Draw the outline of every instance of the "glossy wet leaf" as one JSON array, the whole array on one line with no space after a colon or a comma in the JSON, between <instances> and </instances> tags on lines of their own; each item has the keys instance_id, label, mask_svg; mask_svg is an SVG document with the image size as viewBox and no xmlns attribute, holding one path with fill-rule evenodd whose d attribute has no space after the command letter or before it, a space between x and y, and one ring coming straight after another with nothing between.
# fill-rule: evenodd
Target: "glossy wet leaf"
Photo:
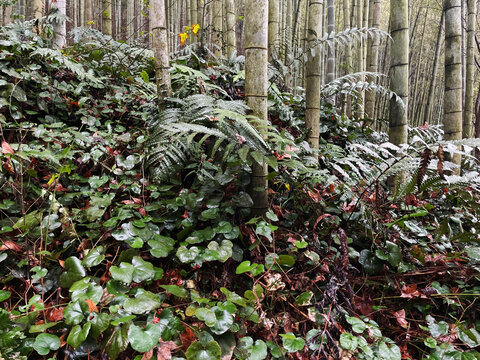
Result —
<instances>
[{"instance_id":1,"label":"glossy wet leaf","mask_svg":"<svg viewBox=\"0 0 480 360\"><path fill-rule=\"evenodd\" d=\"M154 277L155 273L153 264L147 261L146 261L139 257L133 257L132 261L132 265L134 269L133 274L133 281L137 283L144 282L142 281L152 280Z\"/></svg>"},{"instance_id":2,"label":"glossy wet leaf","mask_svg":"<svg viewBox=\"0 0 480 360\"><path fill-rule=\"evenodd\" d=\"M211 327L210 328L212 332L218 335L220 335L228 331L232 325L234 321L232 314L228 311L217 306L216 306L211 309L214 313L216 319L215 324Z\"/></svg>"},{"instance_id":3,"label":"glossy wet leaf","mask_svg":"<svg viewBox=\"0 0 480 360\"><path fill-rule=\"evenodd\" d=\"M91 323L87 323L82 327L81 325L77 325L72 328L67 338L67 343L74 348L76 348L82 344L86 339L90 331L92 325Z\"/></svg>"},{"instance_id":4,"label":"glossy wet leaf","mask_svg":"<svg viewBox=\"0 0 480 360\"><path fill-rule=\"evenodd\" d=\"M187 290L185 288L175 285L162 285L159 287L161 287L167 291L169 293L177 297L182 298L187 298L189 294Z\"/></svg>"},{"instance_id":5,"label":"glossy wet leaf","mask_svg":"<svg viewBox=\"0 0 480 360\"><path fill-rule=\"evenodd\" d=\"M78 301L72 302L65 307L63 314L64 318L67 325L76 325L80 323L88 313L88 306L84 300L80 300Z\"/></svg>"},{"instance_id":6,"label":"glossy wet leaf","mask_svg":"<svg viewBox=\"0 0 480 360\"><path fill-rule=\"evenodd\" d=\"M115 327L105 334L103 345L109 357L113 360L115 360L120 353L127 349L129 341L128 338L128 334L129 324L123 324L125 325Z\"/></svg>"},{"instance_id":7,"label":"glossy wet leaf","mask_svg":"<svg viewBox=\"0 0 480 360\"><path fill-rule=\"evenodd\" d=\"M90 250L89 250L88 254L83 258L82 262L83 266L87 267L88 268L93 267L98 265L105 259L105 255L103 254L104 250L103 246L99 246L95 248Z\"/></svg>"},{"instance_id":8,"label":"glossy wet leaf","mask_svg":"<svg viewBox=\"0 0 480 360\"><path fill-rule=\"evenodd\" d=\"M123 306L126 311L135 314L145 314L157 308L161 305L161 301L157 295L147 291L140 294L133 298L126 300Z\"/></svg>"},{"instance_id":9,"label":"glossy wet leaf","mask_svg":"<svg viewBox=\"0 0 480 360\"><path fill-rule=\"evenodd\" d=\"M213 340L204 345L199 342L195 342L190 345L186 352L186 360L212 360L221 358L221 351L220 347L216 341Z\"/></svg>"},{"instance_id":10,"label":"glossy wet leaf","mask_svg":"<svg viewBox=\"0 0 480 360\"><path fill-rule=\"evenodd\" d=\"M113 279L117 280L125 284L130 284L133 280L134 269L133 265L125 262L122 262L119 267L115 266L110 267L110 272L111 274Z\"/></svg>"},{"instance_id":11,"label":"glossy wet leaf","mask_svg":"<svg viewBox=\"0 0 480 360\"><path fill-rule=\"evenodd\" d=\"M175 240L169 237L159 235L155 235L155 236L147 242L150 247L150 252L152 256L157 257L163 258L168 256L174 248Z\"/></svg>"},{"instance_id":12,"label":"glossy wet leaf","mask_svg":"<svg viewBox=\"0 0 480 360\"><path fill-rule=\"evenodd\" d=\"M128 332L128 338L133 349L139 352L143 353L148 351L154 347L158 342L161 336L161 332L159 328L153 324L149 324L144 330L140 327L135 325L131 325Z\"/></svg>"},{"instance_id":13,"label":"glossy wet leaf","mask_svg":"<svg viewBox=\"0 0 480 360\"><path fill-rule=\"evenodd\" d=\"M60 277L60 284L62 287L69 288L75 282L85 277L86 275L86 271L81 262L77 257L72 256L72 257L67 258L64 265L65 269L64 273Z\"/></svg>"},{"instance_id":14,"label":"glossy wet leaf","mask_svg":"<svg viewBox=\"0 0 480 360\"><path fill-rule=\"evenodd\" d=\"M55 335L45 333L41 333L43 334L39 334L35 339L35 342L33 343L33 347L37 352L38 354L42 355L46 355L50 353L50 351L54 350L58 350L61 344L59 338Z\"/></svg>"}]
</instances>

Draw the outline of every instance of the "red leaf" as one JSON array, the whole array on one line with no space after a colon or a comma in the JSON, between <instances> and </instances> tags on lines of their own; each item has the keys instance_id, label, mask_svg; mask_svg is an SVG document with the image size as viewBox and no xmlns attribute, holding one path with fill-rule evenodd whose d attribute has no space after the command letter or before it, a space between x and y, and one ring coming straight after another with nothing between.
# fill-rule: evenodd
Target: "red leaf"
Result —
<instances>
[{"instance_id":1,"label":"red leaf","mask_svg":"<svg viewBox=\"0 0 480 360\"><path fill-rule=\"evenodd\" d=\"M172 350L174 350L178 348L178 346L172 341L160 341L160 345L157 348L157 360L171 360L172 358L172 353L171 355Z\"/></svg>"},{"instance_id":2,"label":"red leaf","mask_svg":"<svg viewBox=\"0 0 480 360\"><path fill-rule=\"evenodd\" d=\"M138 211L142 216L146 216L147 215L145 209L143 208L139 208Z\"/></svg>"},{"instance_id":3,"label":"red leaf","mask_svg":"<svg viewBox=\"0 0 480 360\"><path fill-rule=\"evenodd\" d=\"M408 323L405 318L405 311L406 310L402 309L398 311L393 313L393 314L396 318L397 323L401 326L401 327L406 328L408 327Z\"/></svg>"},{"instance_id":4,"label":"red leaf","mask_svg":"<svg viewBox=\"0 0 480 360\"><path fill-rule=\"evenodd\" d=\"M93 301L89 299L85 299L86 304L87 303L89 310L90 313L94 311L97 312L98 312L98 308L97 307Z\"/></svg>"},{"instance_id":5,"label":"red leaf","mask_svg":"<svg viewBox=\"0 0 480 360\"><path fill-rule=\"evenodd\" d=\"M196 340L196 337L192 330L188 327L186 327L184 332L179 335L180 341L181 341L183 350L186 351L191 344L192 343Z\"/></svg>"},{"instance_id":6,"label":"red leaf","mask_svg":"<svg viewBox=\"0 0 480 360\"><path fill-rule=\"evenodd\" d=\"M63 318L63 313L64 307L61 307L57 308L53 308L48 311L46 316L49 321L54 322L61 321Z\"/></svg>"},{"instance_id":7,"label":"red leaf","mask_svg":"<svg viewBox=\"0 0 480 360\"><path fill-rule=\"evenodd\" d=\"M17 244L17 243L10 240L7 240L2 242L2 246L0 246L0 251L10 250L18 252L20 252L23 250L21 246Z\"/></svg>"},{"instance_id":8,"label":"red leaf","mask_svg":"<svg viewBox=\"0 0 480 360\"><path fill-rule=\"evenodd\" d=\"M2 154L14 154L14 152L10 145L7 142L3 141L2 142Z\"/></svg>"}]
</instances>

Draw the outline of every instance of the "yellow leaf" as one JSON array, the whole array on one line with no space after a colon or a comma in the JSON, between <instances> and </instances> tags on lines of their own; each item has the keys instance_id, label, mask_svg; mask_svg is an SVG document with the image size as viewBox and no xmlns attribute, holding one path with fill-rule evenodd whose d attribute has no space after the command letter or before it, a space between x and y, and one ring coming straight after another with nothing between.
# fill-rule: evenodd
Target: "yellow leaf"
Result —
<instances>
[{"instance_id":1,"label":"yellow leaf","mask_svg":"<svg viewBox=\"0 0 480 360\"><path fill-rule=\"evenodd\" d=\"M286 189L290 191L290 184L285 184L285 187L288 188Z\"/></svg>"},{"instance_id":2,"label":"yellow leaf","mask_svg":"<svg viewBox=\"0 0 480 360\"><path fill-rule=\"evenodd\" d=\"M192 31L195 36L196 36L199 30L200 30L200 25L198 24L194 24L196 25L192 25Z\"/></svg>"},{"instance_id":3,"label":"yellow leaf","mask_svg":"<svg viewBox=\"0 0 480 360\"><path fill-rule=\"evenodd\" d=\"M183 44L185 43L187 38L188 38L188 34L186 33L181 33L177 35L180 37L180 41L181 45L185 45Z\"/></svg>"}]
</instances>

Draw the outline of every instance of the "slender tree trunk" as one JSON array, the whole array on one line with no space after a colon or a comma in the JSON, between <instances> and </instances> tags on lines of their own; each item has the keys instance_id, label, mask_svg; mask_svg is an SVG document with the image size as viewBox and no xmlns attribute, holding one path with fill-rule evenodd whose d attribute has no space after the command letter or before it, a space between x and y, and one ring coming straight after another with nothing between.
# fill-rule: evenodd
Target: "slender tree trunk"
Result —
<instances>
[{"instance_id":1,"label":"slender tree trunk","mask_svg":"<svg viewBox=\"0 0 480 360\"><path fill-rule=\"evenodd\" d=\"M223 31L222 27L223 23L222 18L222 0L213 0L213 32L212 37L213 35L214 52L217 58L221 59L222 55L223 35Z\"/></svg>"},{"instance_id":2,"label":"slender tree trunk","mask_svg":"<svg viewBox=\"0 0 480 360\"><path fill-rule=\"evenodd\" d=\"M278 48L280 40L279 39L279 12L280 0L269 0L269 12L268 35L268 44L269 42L268 50L269 48L268 56L270 61L277 59L279 54Z\"/></svg>"},{"instance_id":3,"label":"slender tree trunk","mask_svg":"<svg viewBox=\"0 0 480 360\"><path fill-rule=\"evenodd\" d=\"M62 21L54 24L55 38L55 46L60 49L64 47L66 42L66 21ZM60 14L66 15L66 0L57 0L55 1L51 1L50 6L51 9L57 9Z\"/></svg>"},{"instance_id":4,"label":"slender tree trunk","mask_svg":"<svg viewBox=\"0 0 480 360\"><path fill-rule=\"evenodd\" d=\"M408 123L407 115L409 87L408 81L409 73L409 35L408 0L391 0L390 3L391 8L390 13L391 34L392 38L391 55L390 82L390 89L396 93L403 101L404 104L399 103L395 98L390 99L389 129L389 137L391 143L398 145L407 143Z\"/></svg>"},{"instance_id":5,"label":"slender tree trunk","mask_svg":"<svg viewBox=\"0 0 480 360\"><path fill-rule=\"evenodd\" d=\"M444 109L444 119L443 121L446 140L458 140L462 138L462 124L463 120L462 103L462 55L461 51L462 45L461 12L461 0L444 0L445 24L445 86ZM460 166L461 158L459 154L455 154L451 160L456 164ZM459 167L454 173L459 173Z\"/></svg>"},{"instance_id":6,"label":"slender tree trunk","mask_svg":"<svg viewBox=\"0 0 480 360\"><path fill-rule=\"evenodd\" d=\"M168 46L168 39L166 23L166 19L165 4L164 0L150 0L150 17L152 24L152 44L155 60L156 79L158 99L158 104L161 109L163 106L165 97L171 96L171 89L169 69L170 69Z\"/></svg>"},{"instance_id":7,"label":"slender tree trunk","mask_svg":"<svg viewBox=\"0 0 480 360\"><path fill-rule=\"evenodd\" d=\"M85 16L84 20L84 24L87 25L92 25L93 20L94 22L93 11L93 7L92 0L85 0L85 9L84 16Z\"/></svg>"},{"instance_id":8,"label":"slender tree trunk","mask_svg":"<svg viewBox=\"0 0 480 360\"><path fill-rule=\"evenodd\" d=\"M442 35L445 17L444 16L445 14L442 10L442 14L436 42L434 60L430 84L424 119L424 123L429 124L427 123L432 123L432 116L434 104L434 97L436 86L438 68L440 59Z\"/></svg>"},{"instance_id":9,"label":"slender tree trunk","mask_svg":"<svg viewBox=\"0 0 480 360\"><path fill-rule=\"evenodd\" d=\"M102 25L103 33L110 36L114 35L113 34L112 29L112 0L103 0L102 3L103 13L102 11L103 21Z\"/></svg>"},{"instance_id":10,"label":"slender tree trunk","mask_svg":"<svg viewBox=\"0 0 480 360\"><path fill-rule=\"evenodd\" d=\"M367 64L366 70L369 72L378 72L378 56L379 52L380 40L377 36L373 39L369 38L368 41L367 52L368 50L367 59ZM371 27L380 28L381 0L371 0L372 5L370 9ZM372 91L367 91L365 99L365 112L368 119L375 120L375 93Z\"/></svg>"},{"instance_id":11,"label":"slender tree trunk","mask_svg":"<svg viewBox=\"0 0 480 360\"><path fill-rule=\"evenodd\" d=\"M236 26L235 5L234 0L226 0L226 16L227 38L227 56L230 58L236 51L236 30L235 32Z\"/></svg>"},{"instance_id":12,"label":"slender tree trunk","mask_svg":"<svg viewBox=\"0 0 480 360\"><path fill-rule=\"evenodd\" d=\"M360 38L357 44L357 51L356 55L357 59L357 72L363 72L365 68L364 59L363 52L364 54L364 40ZM356 0L356 22L357 28L362 28L363 24L363 8L362 4L360 0ZM359 95L359 100L358 98L356 114L359 118L364 118L364 92L362 91ZM366 79L362 75L359 80L363 82Z\"/></svg>"},{"instance_id":13,"label":"slender tree trunk","mask_svg":"<svg viewBox=\"0 0 480 360\"><path fill-rule=\"evenodd\" d=\"M198 19L197 4L197 0L187 0L190 1L190 9L191 13L190 15L192 24L194 25L198 24Z\"/></svg>"},{"instance_id":14,"label":"slender tree trunk","mask_svg":"<svg viewBox=\"0 0 480 360\"><path fill-rule=\"evenodd\" d=\"M321 103L320 92L322 79L321 68L321 62L322 52L320 46L315 46L316 42L321 36L323 24L323 0L310 0L308 11L308 27L307 32L308 48L312 50L307 51L306 76L306 111L305 115L306 123L306 128L310 131L308 141L311 147L315 149L319 149L319 138L320 116Z\"/></svg>"},{"instance_id":15,"label":"slender tree trunk","mask_svg":"<svg viewBox=\"0 0 480 360\"><path fill-rule=\"evenodd\" d=\"M477 0L468 0L468 10L467 33L467 55L466 62L467 66L466 71L465 107L465 110L463 124L463 138L471 138L473 134L473 127L474 117L473 119L474 101L475 64L474 55L474 40L476 28L477 8Z\"/></svg>"},{"instance_id":16,"label":"slender tree trunk","mask_svg":"<svg viewBox=\"0 0 480 360\"><path fill-rule=\"evenodd\" d=\"M425 61L423 58L424 53L425 31L429 10L427 6L426 9L422 31L418 59L415 70L414 83L412 96L411 98L415 100L410 102L410 113L409 118L414 123L412 124L416 124L420 121L415 116L417 108L422 106L421 99L418 93L419 92L420 78L420 70L422 66Z\"/></svg>"},{"instance_id":17,"label":"slender tree trunk","mask_svg":"<svg viewBox=\"0 0 480 360\"><path fill-rule=\"evenodd\" d=\"M327 70L327 75L326 79L327 83L332 82L335 78L335 59L336 55L334 46L328 46ZM327 2L328 8L327 6L328 29L328 34L333 34L335 31L335 4L334 0L328 0ZM333 97L327 101L331 103L335 102Z\"/></svg>"},{"instance_id":18,"label":"slender tree trunk","mask_svg":"<svg viewBox=\"0 0 480 360\"><path fill-rule=\"evenodd\" d=\"M267 74L268 58L268 0L246 0L245 17L245 50L246 54L245 61L245 91L247 99L247 104L260 121L266 125L268 116L267 103L267 94L268 78ZM267 173L267 167L265 163L261 164L252 159L252 178L250 186L250 195L254 202L252 212L256 215L263 215L268 208L268 190L266 177ZM259 129L262 133L264 125L260 124Z\"/></svg>"},{"instance_id":19,"label":"slender tree trunk","mask_svg":"<svg viewBox=\"0 0 480 360\"><path fill-rule=\"evenodd\" d=\"M40 18L43 16L44 4L43 0L34 0L33 3L33 18L36 19Z\"/></svg>"},{"instance_id":20,"label":"slender tree trunk","mask_svg":"<svg viewBox=\"0 0 480 360\"><path fill-rule=\"evenodd\" d=\"M351 28L351 17L350 10L351 0L343 0L343 7L344 25L344 29ZM352 63L352 49L351 45L347 42L345 46L345 74L349 74L351 71L353 66ZM346 114L349 119L352 115L351 97L347 95L346 100Z\"/></svg>"},{"instance_id":21,"label":"slender tree trunk","mask_svg":"<svg viewBox=\"0 0 480 360\"><path fill-rule=\"evenodd\" d=\"M13 10L13 9L12 5L4 5L3 8L3 20L2 25L6 25L10 23Z\"/></svg>"}]
</instances>

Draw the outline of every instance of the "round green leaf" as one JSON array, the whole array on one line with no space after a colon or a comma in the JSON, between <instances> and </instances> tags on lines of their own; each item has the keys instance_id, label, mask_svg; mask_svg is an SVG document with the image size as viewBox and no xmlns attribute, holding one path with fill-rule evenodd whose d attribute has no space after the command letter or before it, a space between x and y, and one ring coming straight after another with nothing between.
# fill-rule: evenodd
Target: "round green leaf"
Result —
<instances>
[{"instance_id":1,"label":"round green leaf","mask_svg":"<svg viewBox=\"0 0 480 360\"><path fill-rule=\"evenodd\" d=\"M152 256L157 257L167 257L174 248L175 240L169 237L165 237L160 235L154 235L154 237L148 241L148 245L151 247L150 252Z\"/></svg>"},{"instance_id":2,"label":"round green leaf","mask_svg":"<svg viewBox=\"0 0 480 360\"><path fill-rule=\"evenodd\" d=\"M347 319L346 319L349 324L352 325L352 330L357 333L359 334L364 332L363 331L366 329L366 325L364 321L358 318L354 317L347 317Z\"/></svg>"},{"instance_id":3,"label":"round green leaf","mask_svg":"<svg viewBox=\"0 0 480 360\"><path fill-rule=\"evenodd\" d=\"M42 333L37 336L33 345L33 347L37 352L38 354L42 355L46 355L52 350L58 350L61 344L59 338L55 335L44 333Z\"/></svg>"},{"instance_id":4,"label":"round green leaf","mask_svg":"<svg viewBox=\"0 0 480 360\"><path fill-rule=\"evenodd\" d=\"M91 249L82 261L83 266L87 267L88 268L93 267L98 265L105 259L105 255L103 253L104 249L103 246L98 246L97 248Z\"/></svg>"},{"instance_id":5,"label":"round green leaf","mask_svg":"<svg viewBox=\"0 0 480 360\"><path fill-rule=\"evenodd\" d=\"M134 298L129 299L124 302L123 307L125 311L135 314L145 314L157 308L161 305L161 301L157 295L147 291L138 295Z\"/></svg>"},{"instance_id":6,"label":"round green leaf","mask_svg":"<svg viewBox=\"0 0 480 360\"><path fill-rule=\"evenodd\" d=\"M196 247L194 246L190 248L186 248L185 246L180 246L182 247L179 247L176 253L176 255L181 262L183 263L187 263L191 262L200 254L200 250Z\"/></svg>"},{"instance_id":7,"label":"round green leaf","mask_svg":"<svg viewBox=\"0 0 480 360\"><path fill-rule=\"evenodd\" d=\"M63 314L65 321L67 325L76 325L80 323L84 318L85 314L88 314L88 306L84 300L80 300L71 303L65 307Z\"/></svg>"},{"instance_id":8,"label":"round green leaf","mask_svg":"<svg viewBox=\"0 0 480 360\"><path fill-rule=\"evenodd\" d=\"M186 356L187 360L216 360L221 358L221 349L216 341L212 340L205 345L203 345L199 342L195 342L190 345L186 352Z\"/></svg>"},{"instance_id":9,"label":"round green leaf","mask_svg":"<svg viewBox=\"0 0 480 360\"><path fill-rule=\"evenodd\" d=\"M134 269L133 265L128 263L122 262L119 267L115 266L110 267L110 272L112 276L113 279L120 281L126 284L130 284L133 280Z\"/></svg>"},{"instance_id":10,"label":"round green leaf","mask_svg":"<svg viewBox=\"0 0 480 360\"><path fill-rule=\"evenodd\" d=\"M216 306L211 309L214 313L216 318L216 321L213 327L211 327L211 331L219 336L229 330L234 320L232 314L228 311L217 306Z\"/></svg>"},{"instance_id":11,"label":"round green leaf","mask_svg":"<svg viewBox=\"0 0 480 360\"><path fill-rule=\"evenodd\" d=\"M212 327L214 326L217 320L215 313L212 309L206 308L199 308L195 310L195 315L199 320L204 321L207 326Z\"/></svg>"},{"instance_id":12,"label":"round green leaf","mask_svg":"<svg viewBox=\"0 0 480 360\"><path fill-rule=\"evenodd\" d=\"M64 266L65 268L65 272L61 274L60 279L60 285L65 288L69 288L75 282L85 277L86 276L86 272L80 260L76 257L73 256L66 259Z\"/></svg>"},{"instance_id":13,"label":"round green leaf","mask_svg":"<svg viewBox=\"0 0 480 360\"><path fill-rule=\"evenodd\" d=\"M267 356L267 347L264 341L258 339L252 347L251 352L249 358L249 360L262 360L266 358Z\"/></svg>"},{"instance_id":14,"label":"round green leaf","mask_svg":"<svg viewBox=\"0 0 480 360\"><path fill-rule=\"evenodd\" d=\"M7 290L0 290L0 302L3 301L7 300L11 296L11 292Z\"/></svg>"},{"instance_id":15,"label":"round green leaf","mask_svg":"<svg viewBox=\"0 0 480 360\"><path fill-rule=\"evenodd\" d=\"M349 351L353 351L357 348L358 342L356 337L351 334L347 332L340 334L340 344L344 349Z\"/></svg>"},{"instance_id":16,"label":"round green leaf","mask_svg":"<svg viewBox=\"0 0 480 360\"><path fill-rule=\"evenodd\" d=\"M181 298L185 298L188 297L188 292L185 288L177 286L178 285L161 285L161 287L167 291L167 292L172 294L177 297Z\"/></svg>"},{"instance_id":17,"label":"round green leaf","mask_svg":"<svg viewBox=\"0 0 480 360\"><path fill-rule=\"evenodd\" d=\"M401 360L401 353L400 349L397 345L393 344L388 345L386 342L381 342L379 346L378 352L381 357L381 359L390 360Z\"/></svg>"},{"instance_id":18,"label":"round green leaf","mask_svg":"<svg viewBox=\"0 0 480 360\"><path fill-rule=\"evenodd\" d=\"M289 352L296 352L304 349L305 344L305 340L301 338L297 338L294 334L289 332L290 333L284 334L279 334L282 338L283 345L285 349Z\"/></svg>"},{"instance_id":19,"label":"round green leaf","mask_svg":"<svg viewBox=\"0 0 480 360\"><path fill-rule=\"evenodd\" d=\"M82 344L86 339L90 331L92 324L90 323L86 323L83 327L83 328L79 325L74 326L70 332L67 338L67 343L73 347L74 348L76 348Z\"/></svg>"},{"instance_id":20,"label":"round green leaf","mask_svg":"<svg viewBox=\"0 0 480 360\"><path fill-rule=\"evenodd\" d=\"M157 344L161 336L161 332L159 328L153 324L148 324L144 331L143 329L135 325L131 325L128 332L128 338L133 349L137 351L142 353L146 352L150 350Z\"/></svg>"}]
</instances>

